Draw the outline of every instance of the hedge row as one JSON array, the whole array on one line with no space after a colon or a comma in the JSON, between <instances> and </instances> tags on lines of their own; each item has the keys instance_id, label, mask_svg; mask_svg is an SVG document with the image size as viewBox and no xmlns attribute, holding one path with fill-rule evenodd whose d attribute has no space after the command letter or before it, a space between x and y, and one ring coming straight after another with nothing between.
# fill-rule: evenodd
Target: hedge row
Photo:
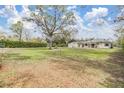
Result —
<instances>
[{"instance_id":1,"label":"hedge row","mask_svg":"<svg viewBox=\"0 0 124 93\"><path fill-rule=\"evenodd\" d=\"M124 49L124 42L122 45L123 51Z\"/></svg>"},{"instance_id":2,"label":"hedge row","mask_svg":"<svg viewBox=\"0 0 124 93\"><path fill-rule=\"evenodd\" d=\"M53 43L53 47L66 47L67 45L63 43L61 44L59 44Z\"/></svg>"},{"instance_id":3,"label":"hedge row","mask_svg":"<svg viewBox=\"0 0 124 93\"><path fill-rule=\"evenodd\" d=\"M5 40L7 41L0 41L0 46L4 46L3 45L7 48L23 48L36 47L47 47L47 43L44 42L40 43L29 42L25 42L13 41Z\"/></svg>"}]
</instances>

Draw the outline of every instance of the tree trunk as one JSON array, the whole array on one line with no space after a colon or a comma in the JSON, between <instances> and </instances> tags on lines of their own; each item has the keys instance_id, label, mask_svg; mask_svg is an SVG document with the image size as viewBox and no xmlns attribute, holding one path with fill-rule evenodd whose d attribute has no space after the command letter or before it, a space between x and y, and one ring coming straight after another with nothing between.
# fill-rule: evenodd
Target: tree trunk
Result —
<instances>
[{"instance_id":1,"label":"tree trunk","mask_svg":"<svg viewBox=\"0 0 124 93\"><path fill-rule=\"evenodd\" d=\"M65 44L66 42L66 46L68 46L68 41L66 39Z\"/></svg>"},{"instance_id":2,"label":"tree trunk","mask_svg":"<svg viewBox=\"0 0 124 93\"><path fill-rule=\"evenodd\" d=\"M51 51L52 47L52 39L49 43L49 48Z\"/></svg>"},{"instance_id":3,"label":"tree trunk","mask_svg":"<svg viewBox=\"0 0 124 93\"><path fill-rule=\"evenodd\" d=\"M21 43L21 33L19 36L19 40Z\"/></svg>"},{"instance_id":4,"label":"tree trunk","mask_svg":"<svg viewBox=\"0 0 124 93\"><path fill-rule=\"evenodd\" d=\"M19 40L21 43L22 37L22 29L19 34Z\"/></svg>"},{"instance_id":5,"label":"tree trunk","mask_svg":"<svg viewBox=\"0 0 124 93\"><path fill-rule=\"evenodd\" d=\"M49 49L52 49L52 42L53 44L52 39L52 35L49 39L49 47L48 45Z\"/></svg>"}]
</instances>

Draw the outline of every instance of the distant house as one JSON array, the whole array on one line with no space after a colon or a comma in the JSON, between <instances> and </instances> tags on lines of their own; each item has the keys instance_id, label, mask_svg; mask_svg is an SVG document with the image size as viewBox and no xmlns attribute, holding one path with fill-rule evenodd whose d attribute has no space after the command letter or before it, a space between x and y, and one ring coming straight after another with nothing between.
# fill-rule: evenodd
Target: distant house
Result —
<instances>
[{"instance_id":1,"label":"distant house","mask_svg":"<svg viewBox=\"0 0 124 93\"><path fill-rule=\"evenodd\" d=\"M84 40L86 41L82 40L84 41L77 41L69 43L68 46L70 48L113 48L112 42L107 40Z\"/></svg>"}]
</instances>

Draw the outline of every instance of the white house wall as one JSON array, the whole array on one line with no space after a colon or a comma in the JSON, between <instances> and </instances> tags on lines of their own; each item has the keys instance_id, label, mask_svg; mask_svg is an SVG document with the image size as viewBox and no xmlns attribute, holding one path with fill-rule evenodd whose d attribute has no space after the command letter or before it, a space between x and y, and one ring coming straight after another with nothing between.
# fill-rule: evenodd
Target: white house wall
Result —
<instances>
[{"instance_id":1,"label":"white house wall","mask_svg":"<svg viewBox=\"0 0 124 93\"><path fill-rule=\"evenodd\" d=\"M69 43L68 46L70 48L78 48L78 44L76 43Z\"/></svg>"},{"instance_id":2,"label":"white house wall","mask_svg":"<svg viewBox=\"0 0 124 93\"><path fill-rule=\"evenodd\" d=\"M106 43L101 43L97 45L97 48L110 48L111 46L110 42L109 44L108 42L108 46L105 46Z\"/></svg>"},{"instance_id":3,"label":"white house wall","mask_svg":"<svg viewBox=\"0 0 124 93\"><path fill-rule=\"evenodd\" d=\"M82 44L78 45L78 43L76 42L71 42L73 43L69 43L68 46L69 48L91 48L91 46L89 46L87 45L88 46L84 45L84 47L82 47ZM111 43L107 43L109 45L107 46L105 45L106 43L98 43L100 44L95 45L95 48L111 48Z\"/></svg>"}]
</instances>

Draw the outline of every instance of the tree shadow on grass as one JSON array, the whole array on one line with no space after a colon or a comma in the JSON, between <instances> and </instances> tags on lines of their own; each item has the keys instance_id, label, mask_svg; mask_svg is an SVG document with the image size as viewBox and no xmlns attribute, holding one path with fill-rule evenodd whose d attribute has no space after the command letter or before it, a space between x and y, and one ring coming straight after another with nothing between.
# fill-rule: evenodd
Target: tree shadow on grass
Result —
<instances>
[{"instance_id":1,"label":"tree shadow on grass","mask_svg":"<svg viewBox=\"0 0 124 93\"><path fill-rule=\"evenodd\" d=\"M10 60L10 59L15 60L24 60L31 59L31 57L29 56L23 56L18 53L6 53L5 55L5 59Z\"/></svg>"},{"instance_id":2,"label":"tree shadow on grass","mask_svg":"<svg viewBox=\"0 0 124 93\"><path fill-rule=\"evenodd\" d=\"M109 59L107 60L108 64L108 67L107 65L105 69L103 68L104 71L108 72L111 76L112 78L105 79L107 80L103 83L101 83L103 86L108 87L115 87L113 88L118 87L119 88L120 87L124 87L124 51L120 51L113 53Z\"/></svg>"},{"instance_id":3,"label":"tree shadow on grass","mask_svg":"<svg viewBox=\"0 0 124 93\"><path fill-rule=\"evenodd\" d=\"M110 87L114 88L119 87L124 87L124 52L122 51L117 51L119 52L115 52L110 55L110 58L104 61L88 61L86 62L86 66L91 67L97 69L99 69L103 71L108 73L109 75L110 73L110 77L106 78L107 79L103 82L99 84L105 87Z\"/></svg>"},{"instance_id":4,"label":"tree shadow on grass","mask_svg":"<svg viewBox=\"0 0 124 93\"><path fill-rule=\"evenodd\" d=\"M81 59L77 57L71 58L73 57L65 57L65 58L73 61L77 63L72 64L74 63L70 62L60 62L65 64L67 65L63 65L68 67L66 68L72 68L70 69L81 71L79 70L84 69L84 71L86 67L90 67L96 69L101 70L109 74L110 76L107 78L106 78L104 82L102 82L98 83L104 87L110 87L114 88L119 87L117 88L122 87L124 87L124 53L123 51L120 51L112 53L108 56L110 56L108 59L104 60L92 60L83 58Z\"/></svg>"}]
</instances>

